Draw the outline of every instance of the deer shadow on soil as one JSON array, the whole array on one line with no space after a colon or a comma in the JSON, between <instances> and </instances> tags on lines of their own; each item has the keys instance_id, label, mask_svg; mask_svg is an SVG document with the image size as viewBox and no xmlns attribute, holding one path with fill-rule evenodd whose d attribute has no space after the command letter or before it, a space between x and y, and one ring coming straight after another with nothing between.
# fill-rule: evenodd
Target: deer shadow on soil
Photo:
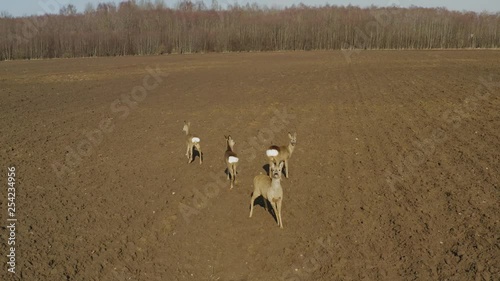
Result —
<instances>
[{"instance_id":1,"label":"deer shadow on soil","mask_svg":"<svg viewBox=\"0 0 500 281\"><path fill-rule=\"evenodd\" d=\"M197 157L201 158L202 162L204 160L203 155L203 153L199 154L201 153L196 149L193 149L192 158L190 159L190 163L194 162L196 160L196 156Z\"/></svg>"},{"instance_id":2,"label":"deer shadow on soil","mask_svg":"<svg viewBox=\"0 0 500 281\"><path fill-rule=\"evenodd\" d=\"M228 168L225 168L224 173L226 175L226 179L228 176L231 181L232 179L231 174L229 172ZM237 176L239 174L237 170L236 173Z\"/></svg>"},{"instance_id":3,"label":"deer shadow on soil","mask_svg":"<svg viewBox=\"0 0 500 281\"><path fill-rule=\"evenodd\" d=\"M261 195L262 196L257 197L254 202L254 206L258 205L264 209L265 209L265 204L264 200L267 200L267 205L268 207L267 212L272 216L275 221L275 223L278 223L277 217L271 205L271 202L270 202ZM253 193L252 191L252 195L251 193L250 198L252 197Z\"/></svg>"}]
</instances>

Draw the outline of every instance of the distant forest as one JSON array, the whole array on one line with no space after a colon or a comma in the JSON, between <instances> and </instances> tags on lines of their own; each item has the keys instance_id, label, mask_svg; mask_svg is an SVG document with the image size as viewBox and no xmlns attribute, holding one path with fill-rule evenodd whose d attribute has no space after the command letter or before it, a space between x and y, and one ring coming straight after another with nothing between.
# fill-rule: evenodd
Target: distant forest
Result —
<instances>
[{"instance_id":1,"label":"distant forest","mask_svg":"<svg viewBox=\"0 0 500 281\"><path fill-rule=\"evenodd\" d=\"M59 13L17 18L9 16L6 12L0 14L0 60L71 57L139 55L174 53L223 52L302 50L365 49L422 49L445 48L498 48L500 44L500 14L449 11L443 8L430 9L417 7L405 8L392 7L382 8L377 7L361 8L353 6L326 6L312 7L301 4L283 8L271 8L254 4L221 6L214 0L207 5L202 1L181 1L174 7L168 7L160 0L153 2L143 0L122 2L117 5L113 3L88 4L84 11L78 11L71 4L60 8Z\"/></svg>"}]
</instances>

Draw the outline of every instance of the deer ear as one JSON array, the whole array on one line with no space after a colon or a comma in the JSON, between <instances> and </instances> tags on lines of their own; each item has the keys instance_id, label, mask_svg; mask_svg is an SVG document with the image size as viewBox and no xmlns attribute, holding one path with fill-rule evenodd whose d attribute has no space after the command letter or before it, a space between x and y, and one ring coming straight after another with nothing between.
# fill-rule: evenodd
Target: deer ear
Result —
<instances>
[{"instance_id":1,"label":"deer ear","mask_svg":"<svg viewBox=\"0 0 500 281\"><path fill-rule=\"evenodd\" d=\"M288 137L291 138L292 138L292 136L290 132L288 132Z\"/></svg>"},{"instance_id":2,"label":"deer ear","mask_svg":"<svg viewBox=\"0 0 500 281\"><path fill-rule=\"evenodd\" d=\"M282 169L284 164L284 163L282 160L279 165L279 168Z\"/></svg>"}]
</instances>

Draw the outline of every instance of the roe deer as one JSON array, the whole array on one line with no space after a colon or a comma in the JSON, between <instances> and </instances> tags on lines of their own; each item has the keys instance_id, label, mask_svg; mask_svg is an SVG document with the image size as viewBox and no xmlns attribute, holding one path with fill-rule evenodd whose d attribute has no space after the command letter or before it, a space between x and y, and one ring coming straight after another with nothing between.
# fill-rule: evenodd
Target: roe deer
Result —
<instances>
[{"instance_id":1,"label":"roe deer","mask_svg":"<svg viewBox=\"0 0 500 281\"><path fill-rule=\"evenodd\" d=\"M184 121L184 125L183 130L186 134L186 138L187 150L186 155L188 159L188 163L190 163L194 160L193 157L193 150L195 147L199 154L200 164L202 164L202 153L200 143L200 138L192 134L190 134L190 122L188 122Z\"/></svg>"},{"instance_id":2,"label":"roe deer","mask_svg":"<svg viewBox=\"0 0 500 281\"><path fill-rule=\"evenodd\" d=\"M257 175L254 179L254 191L251 200L250 213L249 217L252 217L254 203L255 199L262 195L264 200L265 208L268 211L267 200L270 202L276 216L277 223L280 228L283 228L282 220L281 211L283 196L283 191L280 183L282 175L282 169L285 162L280 162L278 166L273 162L272 162L269 169L270 169L271 179L266 175Z\"/></svg>"},{"instance_id":3,"label":"roe deer","mask_svg":"<svg viewBox=\"0 0 500 281\"><path fill-rule=\"evenodd\" d=\"M229 136L225 136L227 148L224 157L226 163L227 169L227 180L231 180L231 184L230 189L232 189L236 180L237 166L239 159L237 155L234 151L234 146L235 142L230 135Z\"/></svg>"},{"instance_id":4,"label":"roe deer","mask_svg":"<svg viewBox=\"0 0 500 281\"><path fill-rule=\"evenodd\" d=\"M296 133L294 133L292 137L291 133L288 133L288 138L289 136L290 141L288 146L280 146L272 145L266 150L266 154L269 159L269 165L274 162L277 163L284 161L284 165L286 178L290 177L289 176L289 165L288 161L292 154L294 150L296 143ZM271 172L269 169L269 176L272 177Z\"/></svg>"}]
</instances>

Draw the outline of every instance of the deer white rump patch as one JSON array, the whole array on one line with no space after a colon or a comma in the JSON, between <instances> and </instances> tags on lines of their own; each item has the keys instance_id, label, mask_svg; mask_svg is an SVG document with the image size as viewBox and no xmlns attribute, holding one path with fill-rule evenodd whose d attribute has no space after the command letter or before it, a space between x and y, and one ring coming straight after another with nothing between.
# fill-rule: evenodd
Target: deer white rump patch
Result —
<instances>
[{"instance_id":1,"label":"deer white rump patch","mask_svg":"<svg viewBox=\"0 0 500 281\"><path fill-rule=\"evenodd\" d=\"M266 155L269 157L274 157L278 155L279 154L278 150L274 149L268 149L270 150L266 150Z\"/></svg>"},{"instance_id":2,"label":"deer white rump patch","mask_svg":"<svg viewBox=\"0 0 500 281\"><path fill-rule=\"evenodd\" d=\"M193 143L199 143L200 142L200 138L196 137L193 137L192 140Z\"/></svg>"},{"instance_id":3,"label":"deer white rump patch","mask_svg":"<svg viewBox=\"0 0 500 281\"><path fill-rule=\"evenodd\" d=\"M236 163L240 160L238 158L233 156L229 156L228 161L230 163Z\"/></svg>"}]
</instances>

